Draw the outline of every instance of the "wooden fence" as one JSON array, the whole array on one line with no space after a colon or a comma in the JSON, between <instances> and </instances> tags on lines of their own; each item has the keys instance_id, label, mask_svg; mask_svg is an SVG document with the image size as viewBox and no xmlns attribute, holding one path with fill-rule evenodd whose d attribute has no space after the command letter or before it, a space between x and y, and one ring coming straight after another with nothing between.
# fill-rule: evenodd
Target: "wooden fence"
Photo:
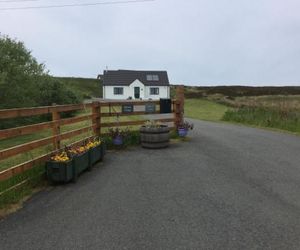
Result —
<instances>
[{"instance_id":1,"label":"wooden fence","mask_svg":"<svg viewBox=\"0 0 300 250\"><path fill-rule=\"evenodd\" d=\"M0 151L0 165L2 160L19 155L47 145L53 145L53 150L30 160L11 167L0 172L0 182L22 173L32 168L38 164L44 163L47 160L62 147L62 141L91 131L94 136L101 136L105 135L104 128L115 127L139 125L143 124L148 120L134 120L113 122L109 121L103 122L103 117L108 117L137 116L153 114L159 114L160 110L150 113L143 111L135 111L128 113L121 112L119 108L123 105L143 106L150 104L158 106L160 102L151 100L143 101L131 101L100 101L87 104L65 105L57 105L42 107L23 108L0 110L0 120L5 119L26 117L49 114L53 117L51 121L8 129L0 130L0 140L36 133L51 129L52 135L48 137L24 143L4 149ZM155 118L155 120L162 122L172 122L174 129L182 121L183 117L184 98L182 85L177 88L176 99L172 100L172 108L173 118ZM61 126L78 123L85 121L91 121L91 125L65 132L61 132ZM61 118L61 112L80 111L84 110L86 114L69 118ZM90 136L69 145L78 145L93 136Z\"/></svg>"}]
</instances>

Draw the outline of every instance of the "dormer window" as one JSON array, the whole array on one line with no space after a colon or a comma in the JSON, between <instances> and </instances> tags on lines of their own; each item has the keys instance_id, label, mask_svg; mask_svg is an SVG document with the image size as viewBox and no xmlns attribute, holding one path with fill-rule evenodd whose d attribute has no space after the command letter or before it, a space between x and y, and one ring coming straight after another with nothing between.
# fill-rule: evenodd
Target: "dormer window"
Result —
<instances>
[{"instance_id":1,"label":"dormer window","mask_svg":"<svg viewBox=\"0 0 300 250\"><path fill-rule=\"evenodd\" d=\"M159 81L159 76L157 75L147 75L146 77L147 81Z\"/></svg>"}]
</instances>

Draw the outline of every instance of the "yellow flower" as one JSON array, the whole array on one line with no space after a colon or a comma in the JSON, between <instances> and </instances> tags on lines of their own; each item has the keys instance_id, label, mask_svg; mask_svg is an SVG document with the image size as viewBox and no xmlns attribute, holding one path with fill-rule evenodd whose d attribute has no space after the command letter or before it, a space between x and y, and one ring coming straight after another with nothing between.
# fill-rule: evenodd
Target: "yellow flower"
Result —
<instances>
[{"instance_id":1,"label":"yellow flower","mask_svg":"<svg viewBox=\"0 0 300 250\"><path fill-rule=\"evenodd\" d=\"M66 152L62 152L62 153L56 155L52 157L51 156L51 160L58 162L65 162L70 160L71 159L67 156Z\"/></svg>"}]
</instances>

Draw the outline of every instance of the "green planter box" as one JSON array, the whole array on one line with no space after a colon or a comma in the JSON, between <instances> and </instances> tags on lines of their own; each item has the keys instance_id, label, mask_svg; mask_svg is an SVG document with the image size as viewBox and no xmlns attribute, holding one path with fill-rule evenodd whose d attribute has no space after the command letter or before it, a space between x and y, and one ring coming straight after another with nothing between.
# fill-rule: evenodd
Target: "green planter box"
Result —
<instances>
[{"instance_id":1,"label":"green planter box","mask_svg":"<svg viewBox=\"0 0 300 250\"><path fill-rule=\"evenodd\" d=\"M90 167L94 165L96 163L100 161L102 161L104 154L104 149L103 144L101 144L95 147L90 149L89 152L89 163Z\"/></svg>"},{"instance_id":2,"label":"green planter box","mask_svg":"<svg viewBox=\"0 0 300 250\"><path fill-rule=\"evenodd\" d=\"M47 179L52 182L68 182L74 178L74 170L72 160L65 162L58 162L50 161L46 162L46 171Z\"/></svg>"},{"instance_id":3,"label":"green planter box","mask_svg":"<svg viewBox=\"0 0 300 250\"><path fill-rule=\"evenodd\" d=\"M72 160L65 162L58 162L50 161L46 162L46 169L47 179L52 182L62 182L66 183L72 180L72 181L76 182L78 175L87 169L90 169L93 165L99 161L102 161L104 156L106 147L104 143L103 143L79 155L74 156Z\"/></svg>"},{"instance_id":4,"label":"green planter box","mask_svg":"<svg viewBox=\"0 0 300 250\"><path fill-rule=\"evenodd\" d=\"M90 168L89 161L89 151L88 151L78 155L74 156L73 159L74 176L74 180L76 180L79 174L83 172L85 170L89 168Z\"/></svg>"}]
</instances>

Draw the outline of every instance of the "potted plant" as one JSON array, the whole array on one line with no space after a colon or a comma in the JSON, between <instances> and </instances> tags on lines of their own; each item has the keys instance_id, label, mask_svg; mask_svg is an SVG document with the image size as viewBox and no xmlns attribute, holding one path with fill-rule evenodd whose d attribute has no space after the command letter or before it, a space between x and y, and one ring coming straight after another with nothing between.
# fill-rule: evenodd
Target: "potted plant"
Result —
<instances>
[{"instance_id":1,"label":"potted plant","mask_svg":"<svg viewBox=\"0 0 300 250\"><path fill-rule=\"evenodd\" d=\"M62 150L64 151L58 153L53 156L52 156L50 160L46 162L46 175L48 180L52 182L68 182L73 179L74 175L74 170L72 162L72 159L70 158L65 150Z\"/></svg>"},{"instance_id":2,"label":"potted plant","mask_svg":"<svg viewBox=\"0 0 300 250\"><path fill-rule=\"evenodd\" d=\"M140 129L141 143L142 147L146 148L155 149L163 148L168 147L170 138L170 133L169 135L170 130L168 126L160 123L160 122L151 121L147 121Z\"/></svg>"},{"instance_id":3,"label":"potted plant","mask_svg":"<svg viewBox=\"0 0 300 250\"><path fill-rule=\"evenodd\" d=\"M112 139L112 143L117 146L123 145L124 141L125 138L127 137L129 133L129 129L128 128L124 129L121 129L117 127L115 128L110 128L109 131L109 135Z\"/></svg>"},{"instance_id":4,"label":"potted plant","mask_svg":"<svg viewBox=\"0 0 300 250\"><path fill-rule=\"evenodd\" d=\"M183 122L179 124L178 129L178 135L181 137L186 137L188 133L188 130L192 130L194 126L193 124L186 121L183 121Z\"/></svg>"}]
</instances>

